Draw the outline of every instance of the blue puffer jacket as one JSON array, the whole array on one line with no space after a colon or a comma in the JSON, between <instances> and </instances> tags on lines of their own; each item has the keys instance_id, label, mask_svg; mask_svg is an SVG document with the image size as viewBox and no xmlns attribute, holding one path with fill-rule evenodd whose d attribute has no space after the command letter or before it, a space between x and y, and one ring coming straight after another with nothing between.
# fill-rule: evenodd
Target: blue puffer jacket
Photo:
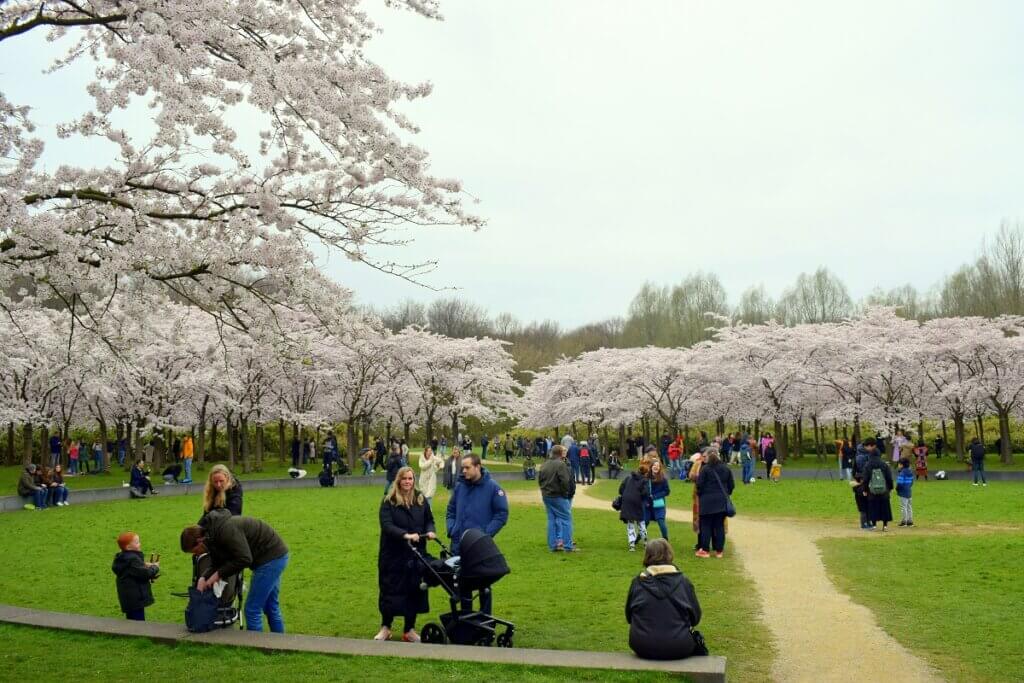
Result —
<instances>
[{"instance_id":1,"label":"blue puffer jacket","mask_svg":"<svg viewBox=\"0 0 1024 683\"><path fill-rule=\"evenodd\" d=\"M896 485L896 492L899 497L907 498L911 498L911 492L914 481L914 475L910 467L898 470Z\"/></svg>"},{"instance_id":2,"label":"blue puffer jacket","mask_svg":"<svg viewBox=\"0 0 1024 683\"><path fill-rule=\"evenodd\" d=\"M490 536L496 536L507 522L509 513L507 495L490 476L486 469L482 469L481 478L475 482L470 482L461 474L447 507L446 522L447 534L451 540L451 549L454 555L459 554L459 547L462 534L469 529L480 529Z\"/></svg>"}]
</instances>

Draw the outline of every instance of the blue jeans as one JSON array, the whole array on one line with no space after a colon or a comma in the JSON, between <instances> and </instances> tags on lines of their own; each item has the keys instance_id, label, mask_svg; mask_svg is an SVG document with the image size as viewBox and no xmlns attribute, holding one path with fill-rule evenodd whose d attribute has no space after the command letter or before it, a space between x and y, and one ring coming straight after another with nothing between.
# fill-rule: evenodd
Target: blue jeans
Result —
<instances>
[{"instance_id":1,"label":"blue jeans","mask_svg":"<svg viewBox=\"0 0 1024 683\"><path fill-rule=\"evenodd\" d=\"M190 482L192 481L192 468L193 458L185 458L183 461L184 465L185 477L184 476L185 481Z\"/></svg>"},{"instance_id":2,"label":"blue jeans","mask_svg":"<svg viewBox=\"0 0 1024 683\"><path fill-rule=\"evenodd\" d=\"M124 465L126 457L126 449L118 449L117 457L119 465L122 466Z\"/></svg>"},{"instance_id":3,"label":"blue jeans","mask_svg":"<svg viewBox=\"0 0 1024 683\"><path fill-rule=\"evenodd\" d=\"M49 489L50 504L54 504L66 502L68 495L68 489L64 486L56 486Z\"/></svg>"},{"instance_id":4,"label":"blue jeans","mask_svg":"<svg viewBox=\"0 0 1024 683\"><path fill-rule=\"evenodd\" d=\"M973 478L973 482L976 484L979 480L979 476L982 483L987 483L984 470L984 461L972 463Z\"/></svg>"},{"instance_id":5,"label":"blue jeans","mask_svg":"<svg viewBox=\"0 0 1024 683\"><path fill-rule=\"evenodd\" d=\"M47 506L46 502L49 494L48 490L44 488L37 489L39 490L34 490L31 496L24 496L24 498L31 498L33 503L37 509L45 509Z\"/></svg>"},{"instance_id":6,"label":"blue jeans","mask_svg":"<svg viewBox=\"0 0 1024 683\"><path fill-rule=\"evenodd\" d=\"M590 458L581 458L580 464L581 476L583 482L589 482L591 479L591 474L592 470L591 465Z\"/></svg>"},{"instance_id":7,"label":"blue jeans","mask_svg":"<svg viewBox=\"0 0 1024 683\"><path fill-rule=\"evenodd\" d=\"M368 476L372 475L372 467L373 465L372 461L367 460L363 460L363 469L362 476Z\"/></svg>"},{"instance_id":8,"label":"blue jeans","mask_svg":"<svg viewBox=\"0 0 1024 683\"><path fill-rule=\"evenodd\" d=\"M744 484L748 484L753 476L754 465L753 460L749 460L741 463L742 469L742 479Z\"/></svg>"},{"instance_id":9,"label":"blue jeans","mask_svg":"<svg viewBox=\"0 0 1024 683\"><path fill-rule=\"evenodd\" d=\"M571 464L571 470L575 480L578 482L581 481L581 466L579 462Z\"/></svg>"},{"instance_id":10,"label":"blue jeans","mask_svg":"<svg viewBox=\"0 0 1024 683\"><path fill-rule=\"evenodd\" d=\"M570 500L565 498L544 496L543 500L547 514L547 537L549 549L553 550L558 546L558 541L562 541L564 549L573 549L573 524Z\"/></svg>"},{"instance_id":11,"label":"blue jeans","mask_svg":"<svg viewBox=\"0 0 1024 683\"><path fill-rule=\"evenodd\" d=\"M78 474L78 459L69 459L68 474Z\"/></svg>"},{"instance_id":12,"label":"blue jeans","mask_svg":"<svg viewBox=\"0 0 1024 683\"><path fill-rule=\"evenodd\" d=\"M287 553L281 557L263 564L253 569L249 591L244 610L245 614L246 629L250 631L263 631L263 615L265 612L271 632L284 633L284 621L280 610L279 597L281 576L288 563L289 556Z\"/></svg>"}]
</instances>

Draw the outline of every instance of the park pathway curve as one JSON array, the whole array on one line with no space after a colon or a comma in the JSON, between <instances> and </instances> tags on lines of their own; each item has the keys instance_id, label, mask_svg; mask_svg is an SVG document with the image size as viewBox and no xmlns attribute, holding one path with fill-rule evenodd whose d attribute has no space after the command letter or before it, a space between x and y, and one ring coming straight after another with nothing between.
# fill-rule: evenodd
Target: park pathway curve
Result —
<instances>
[{"instance_id":1,"label":"park pathway curve","mask_svg":"<svg viewBox=\"0 0 1024 683\"><path fill-rule=\"evenodd\" d=\"M870 610L857 604L836 588L829 578L816 543L818 539L830 536L854 536L852 532L823 525L762 521L739 516L729 521L729 550L737 553L757 588L762 608L762 618L769 629L776 652L771 674L773 680L783 682L824 682L857 680L864 677L883 677L888 682L929 683L943 680L937 672L891 637L879 626ZM608 502L594 498L578 490L572 506L611 511ZM691 523L690 511L668 510L672 521Z\"/></svg>"}]
</instances>

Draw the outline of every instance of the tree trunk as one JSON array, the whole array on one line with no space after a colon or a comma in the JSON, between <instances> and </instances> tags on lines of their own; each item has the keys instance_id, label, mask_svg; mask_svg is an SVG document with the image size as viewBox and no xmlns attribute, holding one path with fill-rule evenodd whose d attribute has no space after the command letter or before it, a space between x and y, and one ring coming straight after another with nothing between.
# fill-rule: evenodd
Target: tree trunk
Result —
<instances>
[{"instance_id":1,"label":"tree trunk","mask_svg":"<svg viewBox=\"0 0 1024 683\"><path fill-rule=\"evenodd\" d=\"M976 433L978 438L983 445L985 443L984 432L983 416L979 414L976 417Z\"/></svg>"},{"instance_id":2,"label":"tree trunk","mask_svg":"<svg viewBox=\"0 0 1024 683\"><path fill-rule=\"evenodd\" d=\"M252 453L248 421L247 417L241 417L239 421L238 429L240 453L244 473L251 473L254 469L252 458Z\"/></svg>"},{"instance_id":3,"label":"tree trunk","mask_svg":"<svg viewBox=\"0 0 1024 683\"><path fill-rule=\"evenodd\" d=\"M278 422L279 453L279 460L282 465L286 462L286 446L285 442L286 436L286 426L285 421L282 417Z\"/></svg>"},{"instance_id":4,"label":"tree trunk","mask_svg":"<svg viewBox=\"0 0 1024 683\"><path fill-rule=\"evenodd\" d=\"M124 426L125 431L126 447L127 455L126 460L126 464L129 468L133 465L137 458L136 455L135 444L133 439L134 431L134 426L132 422L126 422Z\"/></svg>"},{"instance_id":5,"label":"tree trunk","mask_svg":"<svg viewBox=\"0 0 1024 683\"><path fill-rule=\"evenodd\" d=\"M98 421L100 433L100 437L103 450L103 471L109 471L111 463L110 458L110 454L108 446L108 432L106 422L104 418L100 418Z\"/></svg>"},{"instance_id":6,"label":"tree trunk","mask_svg":"<svg viewBox=\"0 0 1024 683\"><path fill-rule=\"evenodd\" d=\"M48 466L47 457L48 451L49 425L45 421L40 428L40 466Z\"/></svg>"},{"instance_id":7,"label":"tree trunk","mask_svg":"<svg viewBox=\"0 0 1024 683\"><path fill-rule=\"evenodd\" d=\"M6 462L10 465L15 465L17 461L14 444L15 426L13 422L9 422L7 430L7 447L6 456L7 454Z\"/></svg>"},{"instance_id":8,"label":"tree trunk","mask_svg":"<svg viewBox=\"0 0 1024 683\"><path fill-rule=\"evenodd\" d=\"M923 442L924 438L924 420L923 416L919 416L918 427L918 440Z\"/></svg>"},{"instance_id":9,"label":"tree trunk","mask_svg":"<svg viewBox=\"0 0 1024 683\"><path fill-rule=\"evenodd\" d=\"M411 422L403 423L403 436L405 444L411 448L411 439L410 435L411 431Z\"/></svg>"},{"instance_id":10,"label":"tree trunk","mask_svg":"<svg viewBox=\"0 0 1024 683\"><path fill-rule=\"evenodd\" d=\"M650 422L646 417L642 417L641 420L644 442L644 446L650 443ZM642 454L642 448L641 451Z\"/></svg>"},{"instance_id":11,"label":"tree trunk","mask_svg":"<svg viewBox=\"0 0 1024 683\"><path fill-rule=\"evenodd\" d=\"M948 448L949 440L948 442L947 425L944 417L941 421L941 426L942 438L946 448Z\"/></svg>"},{"instance_id":12,"label":"tree trunk","mask_svg":"<svg viewBox=\"0 0 1024 683\"><path fill-rule=\"evenodd\" d=\"M256 471L261 472L263 471L264 450L265 442L265 434L263 422L258 422L256 428Z\"/></svg>"},{"instance_id":13,"label":"tree trunk","mask_svg":"<svg viewBox=\"0 0 1024 683\"><path fill-rule=\"evenodd\" d=\"M776 446L777 456L780 462L784 462L788 453L788 428L784 428L780 421L776 419L773 425Z\"/></svg>"},{"instance_id":14,"label":"tree trunk","mask_svg":"<svg viewBox=\"0 0 1024 683\"><path fill-rule=\"evenodd\" d=\"M361 447L366 448L370 446L370 441L371 431L372 427L370 418L366 418L363 422L363 428L361 438Z\"/></svg>"},{"instance_id":15,"label":"tree trunk","mask_svg":"<svg viewBox=\"0 0 1024 683\"><path fill-rule=\"evenodd\" d=\"M459 421L457 413L451 414L452 420L451 424L452 434L452 440L457 442L459 430ZM455 445L461 446L461 444L456 443Z\"/></svg>"},{"instance_id":16,"label":"tree trunk","mask_svg":"<svg viewBox=\"0 0 1024 683\"><path fill-rule=\"evenodd\" d=\"M350 420L345 423L346 427L347 459L350 471L355 474L355 460L358 447L357 420Z\"/></svg>"},{"instance_id":17,"label":"tree trunk","mask_svg":"<svg viewBox=\"0 0 1024 683\"><path fill-rule=\"evenodd\" d=\"M853 431L852 435L854 444L861 443L861 433L859 415L855 415L854 420L853 427Z\"/></svg>"},{"instance_id":18,"label":"tree trunk","mask_svg":"<svg viewBox=\"0 0 1024 683\"><path fill-rule=\"evenodd\" d=\"M233 420L228 418L225 426L228 442L229 467L233 471L236 466L237 442L237 432Z\"/></svg>"},{"instance_id":19,"label":"tree trunk","mask_svg":"<svg viewBox=\"0 0 1024 683\"><path fill-rule=\"evenodd\" d=\"M760 449L761 426L761 422L760 418L756 418L754 422L753 436L757 445Z\"/></svg>"},{"instance_id":20,"label":"tree trunk","mask_svg":"<svg viewBox=\"0 0 1024 683\"><path fill-rule=\"evenodd\" d=\"M802 417L798 417L794 427L795 444L794 447L795 455L798 459L804 457L803 436L803 432Z\"/></svg>"},{"instance_id":21,"label":"tree trunk","mask_svg":"<svg viewBox=\"0 0 1024 683\"><path fill-rule=\"evenodd\" d=\"M956 413L953 415L954 429L954 437L957 456L957 461L963 461L965 456L965 447L966 429L964 415L961 413Z\"/></svg>"},{"instance_id":22,"label":"tree trunk","mask_svg":"<svg viewBox=\"0 0 1024 683\"><path fill-rule=\"evenodd\" d=\"M219 420L214 419L210 429L210 460L213 461L217 459L217 443Z\"/></svg>"},{"instance_id":23,"label":"tree trunk","mask_svg":"<svg viewBox=\"0 0 1024 683\"><path fill-rule=\"evenodd\" d=\"M31 422L26 422L23 426L23 452L22 465L26 466L32 462L32 451L33 427Z\"/></svg>"},{"instance_id":24,"label":"tree trunk","mask_svg":"<svg viewBox=\"0 0 1024 683\"><path fill-rule=\"evenodd\" d=\"M821 430L817 417L818 416L812 416L812 424L814 436L815 452L818 459L821 460L823 457Z\"/></svg>"},{"instance_id":25,"label":"tree trunk","mask_svg":"<svg viewBox=\"0 0 1024 683\"><path fill-rule=\"evenodd\" d=\"M1010 434L1010 415L1008 409L999 409L998 416L1000 439L1000 459L1003 464L1012 464L1013 460L1012 455L1012 446Z\"/></svg>"}]
</instances>

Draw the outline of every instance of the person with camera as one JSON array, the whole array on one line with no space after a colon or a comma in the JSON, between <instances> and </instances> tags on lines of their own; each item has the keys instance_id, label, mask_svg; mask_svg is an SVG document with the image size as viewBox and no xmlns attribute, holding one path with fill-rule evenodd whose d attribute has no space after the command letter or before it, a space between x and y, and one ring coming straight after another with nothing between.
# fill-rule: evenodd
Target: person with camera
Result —
<instances>
[{"instance_id":1,"label":"person with camera","mask_svg":"<svg viewBox=\"0 0 1024 683\"><path fill-rule=\"evenodd\" d=\"M431 508L425 495L416 488L414 470L407 466L399 469L395 480L381 504L379 514L381 532L378 559L379 610L382 618L382 625L374 640L390 640L392 633L391 627L396 616L403 617L403 642L419 643L420 637L415 630L417 615L429 612L428 592L420 588L421 576L418 562L409 546L414 545L421 553L425 553L427 540L435 538L435 526Z\"/></svg>"}]
</instances>

